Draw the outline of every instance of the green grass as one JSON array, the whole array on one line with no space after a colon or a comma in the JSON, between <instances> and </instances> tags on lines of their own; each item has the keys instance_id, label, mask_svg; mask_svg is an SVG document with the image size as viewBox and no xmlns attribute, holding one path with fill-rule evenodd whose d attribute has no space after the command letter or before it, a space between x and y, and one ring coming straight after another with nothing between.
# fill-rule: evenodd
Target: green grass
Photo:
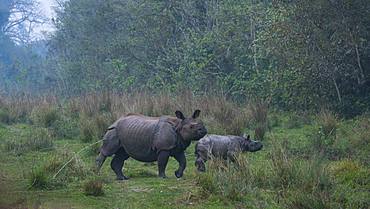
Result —
<instances>
[{"instance_id":1,"label":"green grass","mask_svg":"<svg viewBox=\"0 0 370 209\"><path fill-rule=\"evenodd\" d=\"M303 206L330 196L329 202L331 206L350 208L363 208L369 206L369 175L370 167L363 159L368 159L369 153L369 145L356 140L365 140L369 137L368 132L359 133L360 129L366 132L365 122L357 126L357 121L341 121L338 126L337 138L355 141L360 148L355 152L352 159L342 158L336 161L326 160L323 167L327 168L330 173L330 185L327 189L332 192L328 194L310 188L309 174L305 175L308 180L302 181L307 186L309 191L313 191L309 196L301 194L297 185L282 189L274 178L271 161L277 141L285 146L292 163L300 169L310 166L307 154L312 142L312 135L320 129L316 123L302 123L298 125L287 125L288 117L282 115L280 121L269 130L264 141L264 148L261 152L243 154L253 168L254 182L249 182L248 191L235 198L221 195L220 188L215 188L215 192L206 191L203 185L199 184L199 175L196 171L194 164L194 143L186 151L188 165L182 178L177 180L173 173L177 168L177 162L171 157L166 172L168 179L161 179L157 177L157 164L147 164L130 159L125 162L124 172L131 180L119 182L115 180L115 176L110 167L111 158L107 158L98 177L92 170L96 156L87 150L77 157L86 170L80 174L72 174L64 171L59 175L68 175L68 178L52 178L58 167L77 152L89 144L83 142L76 137L70 138L53 139L53 150L30 150L20 155L16 155L5 149L6 142L10 139L17 140L15 135L32 131L35 127L25 124L0 125L0 132L0 208L65 208L282 208ZM97 196L87 195L84 188L89 179L99 179L102 183L104 194ZM30 186L32 178L41 181L35 186ZM79 167L71 167L70 169L83 169ZM317 203L318 208L325 207ZM227 177L229 173L222 173Z\"/></svg>"}]
</instances>

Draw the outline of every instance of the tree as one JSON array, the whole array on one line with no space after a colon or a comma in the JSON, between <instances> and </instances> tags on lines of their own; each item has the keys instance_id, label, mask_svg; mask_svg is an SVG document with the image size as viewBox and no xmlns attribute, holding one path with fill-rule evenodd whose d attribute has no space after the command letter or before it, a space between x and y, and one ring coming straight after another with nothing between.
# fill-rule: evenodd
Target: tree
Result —
<instances>
[{"instance_id":1,"label":"tree","mask_svg":"<svg viewBox=\"0 0 370 209\"><path fill-rule=\"evenodd\" d=\"M38 24L42 24L46 21L45 17L41 15L38 1L34 0L4 0L0 5L1 14L0 17L0 21L1 33L7 36L15 42L19 44L22 43L29 43L32 39L32 34L34 27Z\"/></svg>"}]
</instances>

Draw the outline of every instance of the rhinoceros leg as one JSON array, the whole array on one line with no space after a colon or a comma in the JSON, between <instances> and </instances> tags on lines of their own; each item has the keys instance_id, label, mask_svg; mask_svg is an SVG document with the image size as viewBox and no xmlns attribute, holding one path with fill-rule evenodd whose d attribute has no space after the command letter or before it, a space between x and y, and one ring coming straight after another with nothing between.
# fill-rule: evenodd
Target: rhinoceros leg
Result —
<instances>
[{"instance_id":1,"label":"rhinoceros leg","mask_svg":"<svg viewBox=\"0 0 370 209\"><path fill-rule=\"evenodd\" d=\"M179 164L179 168L175 171L175 175L177 178L181 178L183 175L183 171L185 170L186 166L186 158L184 152L182 152L175 154L174 157L178 162Z\"/></svg>"},{"instance_id":2,"label":"rhinoceros leg","mask_svg":"<svg viewBox=\"0 0 370 209\"><path fill-rule=\"evenodd\" d=\"M207 161L209 153L208 150L200 146L197 146L196 149L195 156L196 154L196 159L195 164L199 172L205 172L206 168L205 167L205 162Z\"/></svg>"},{"instance_id":3,"label":"rhinoceros leg","mask_svg":"<svg viewBox=\"0 0 370 209\"><path fill-rule=\"evenodd\" d=\"M197 156L195 163L196 166L198 171L201 172L205 172L206 168L205 170L205 164L206 160L204 160L199 156Z\"/></svg>"},{"instance_id":4,"label":"rhinoceros leg","mask_svg":"<svg viewBox=\"0 0 370 209\"><path fill-rule=\"evenodd\" d=\"M168 161L170 155L170 151L165 150L161 150L163 151L160 151L157 159L158 163L158 165L159 177L164 178L166 178L165 171Z\"/></svg>"},{"instance_id":5,"label":"rhinoceros leg","mask_svg":"<svg viewBox=\"0 0 370 209\"><path fill-rule=\"evenodd\" d=\"M115 173L117 177L117 180L126 180L129 178L125 176L124 177L122 170L124 164L125 163L123 162L129 158L129 156L122 146L121 148L119 148L112 160L111 163L111 167L112 169Z\"/></svg>"}]
</instances>

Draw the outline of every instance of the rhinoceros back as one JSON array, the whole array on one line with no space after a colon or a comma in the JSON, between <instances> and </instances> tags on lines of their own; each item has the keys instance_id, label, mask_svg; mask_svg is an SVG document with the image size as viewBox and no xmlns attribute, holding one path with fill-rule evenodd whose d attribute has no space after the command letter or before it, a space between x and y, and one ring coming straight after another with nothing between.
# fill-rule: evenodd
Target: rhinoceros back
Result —
<instances>
[{"instance_id":1,"label":"rhinoceros back","mask_svg":"<svg viewBox=\"0 0 370 209\"><path fill-rule=\"evenodd\" d=\"M155 151L153 151L152 147L153 141L153 137L156 130L156 127L158 123L158 119L139 115L131 115L126 117L121 118L116 127L121 144L124 148L127 153L133 158L140 161L149 162L156 160L156 155Z\"/></svg>"},{"instance_id":2,"label":"rhinoceros back","mask_svg":"<svg viewBox=\"0 0 370 209\"><path fill-rule=\"evenodd\" d=\"M198 142L196 151L208 150L208 153L212 153L214 156L221 157L226 157L229 150L235 150L239 149L239 145L237 141L235 136L231 136L211 135L207 135Z\"/></svg>"}]
</instances>

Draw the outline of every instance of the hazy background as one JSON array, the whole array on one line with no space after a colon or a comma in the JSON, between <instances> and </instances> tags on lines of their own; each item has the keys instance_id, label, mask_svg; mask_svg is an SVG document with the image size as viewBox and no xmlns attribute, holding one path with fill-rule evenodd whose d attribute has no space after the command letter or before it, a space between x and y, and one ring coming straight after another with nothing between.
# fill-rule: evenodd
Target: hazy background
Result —
<instances>
[{"instance_id":1,"label":"hazy background","mask_svg":"<svg viewBox=\"0 0 370 209\"><path fill-rule=\"evenodd\" d=\"M53 26L51 19L54 17L55 17L54 7L56 7L57 3L53 0L39 0L40 4L40 8L42 12L42 16L43 14L46 18L47 16L47 22L44 24L39 26L34 30L38 32L37 33L36 35L41 35L41 33L39 32L45 31L50 32L54 30L55 29Z\"/></svg>"}]
</instances>

